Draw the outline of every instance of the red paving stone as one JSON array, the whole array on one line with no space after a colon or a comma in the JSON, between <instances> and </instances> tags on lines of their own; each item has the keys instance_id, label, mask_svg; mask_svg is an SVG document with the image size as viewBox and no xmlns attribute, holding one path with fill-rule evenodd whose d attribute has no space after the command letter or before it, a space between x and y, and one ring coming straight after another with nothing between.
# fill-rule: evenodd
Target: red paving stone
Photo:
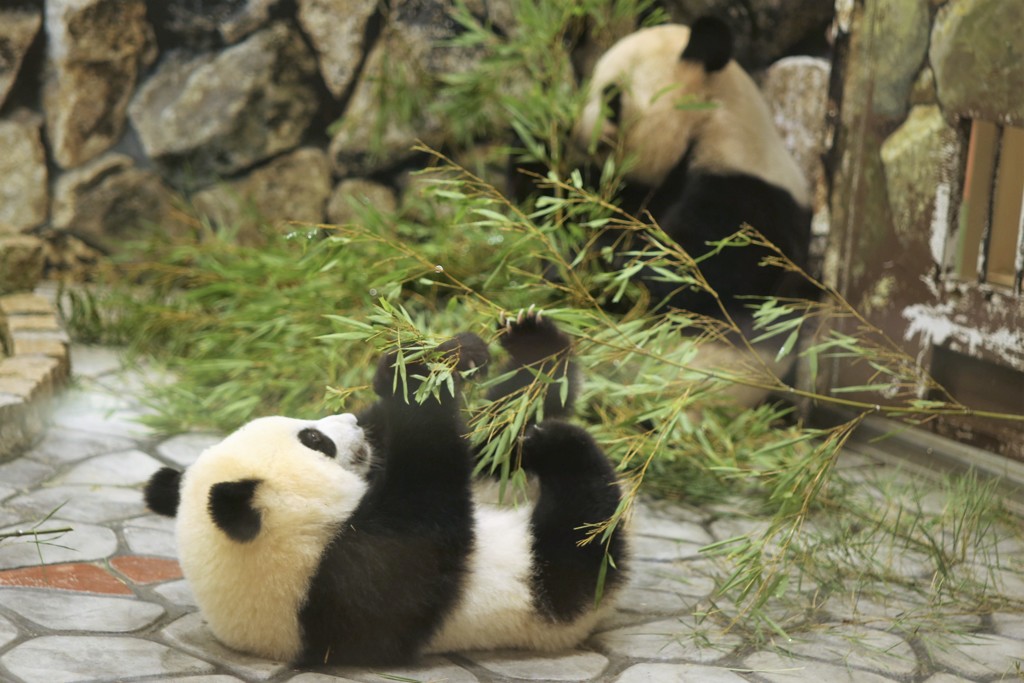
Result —
<instances>
[{"instance_id":1,"label":"red paving stone","mask_svg":"<svg viewBox=\"0 0 1024 683\"><path fill-rule=\"evenodd\" d=\"M171 559L129 555L116 557L110 560L111 566L137 584L146 584L179 579L184 577L177 561Z\"/></svg>"},{"instance_id":2,"label":"red paving stone","mask_svg":"<svg viewBox=\"0 0 1024 683\"><path fill-rule=\"evenodd\" d=\"M114 595L131 595L132 591L126 584L104 568L92 564L80 563L46 565L0 571L0 586L45 588Z\"/></svg>"}]
</instances>

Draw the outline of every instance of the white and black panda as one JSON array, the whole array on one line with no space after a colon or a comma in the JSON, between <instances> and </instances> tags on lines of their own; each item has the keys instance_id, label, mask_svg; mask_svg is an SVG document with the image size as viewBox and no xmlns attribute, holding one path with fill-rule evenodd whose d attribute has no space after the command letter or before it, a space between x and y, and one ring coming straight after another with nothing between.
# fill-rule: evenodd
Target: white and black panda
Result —
<instances>
[{"instance_id":1,"label":"white and black panda","mask_svg":"<svg viewBox=\"0 0 1024 683\"><path fill-rule=\"evenodd\" d=\"M203 453L184 473L165 467L151 477L144 495L152 511L176 517L178 555L201 612L216 637L230 647L260 656L301 664L381 665L407 663L423 653L499 648L558 649L576 644L591 631L624 576L626 541L616 530L607 547L615 564L607 569L601 609L593 604L606 549L598 541L581 546L582 526L611 518L621 495L613 467L586 431L564 422L545 420L528 428L521 444L521 465L539 480L540 496L533 507L503 508L475 504L470 494L473 459L457 398L442 391L440 399L407 400L394 371L394 353L381 359L372 385L380 399L360 415L344 414L313 421L271 417L254 420ZM532 374L524 366L538 359L566 357L569 339L547 320L531 314L509 325L504 341L512 356L508 392L521 387ZM487 346L475 335L462 334L441 347L463 370L487 362ZM428 371L425 363L406 363L409 393Z\"/></svg>"},{"instance_id":2,"label":"white and black panda","mask_svg":"<svg viewBox=\"0 0 1024 683\"><path fill-rule=\"evenodd\" d=\"M670 24L641 29L619 40L597 60L588 86L585 105L574 132L578 145L587 148L598 163L610 153L629 161L619 206L638 219L649 215L666 233L696 259L713 251L709 244L734 234L745 222L752 225L802 269L807 265L812 210L808 182L784 145L760 91L745 70L732 59L732 34L721 20L704 17L689 26ZM758 265L770 252L764 247L727 248L699 262L701 271L733 319L747 332L751 330L750 296L804 296L805 279L781 269ZM655 305L681 309L712 317L722 317L719 302L705 292L663 281L655 272L640 272ZM727 348L708 349L706 362L733 364L735 356ZM643 248L613 235L619 254ZM759 392L742 402L754 402Z\"/></svg>"}]
</instances>

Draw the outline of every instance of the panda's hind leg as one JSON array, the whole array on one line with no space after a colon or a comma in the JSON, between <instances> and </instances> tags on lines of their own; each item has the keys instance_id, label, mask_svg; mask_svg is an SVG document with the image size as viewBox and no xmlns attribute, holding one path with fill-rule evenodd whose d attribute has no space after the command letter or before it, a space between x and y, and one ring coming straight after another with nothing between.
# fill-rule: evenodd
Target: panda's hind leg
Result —
<instances>
[{"instance_id":1,"label":"panda's hind leg","mask_svg":"<svg viewBox=\"0 0 1024 683\"><path fill-rule=\"evenodd\" d=\"M534 572L534 594L541 609L556 619L570 621L593 607L603 564L610 559L603 585L606 594L623 581L627 549L622 530L616 527L606 545L599 534L585 544L580 544L596 525L610 519L619 506L621 494L615 471L602 450L584 429L561 421L547 420L529 428L522 445L522 466L537 477L541 491L532 515Z\"/></svg>"}]
</instances>

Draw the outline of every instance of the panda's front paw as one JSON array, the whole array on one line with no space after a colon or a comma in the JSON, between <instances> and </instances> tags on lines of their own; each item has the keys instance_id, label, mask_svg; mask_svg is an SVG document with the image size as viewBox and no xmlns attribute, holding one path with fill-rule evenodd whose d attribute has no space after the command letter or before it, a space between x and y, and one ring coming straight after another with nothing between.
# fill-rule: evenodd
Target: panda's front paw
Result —
<instances>
[{"instance_id":1,"label":"panda's front paw","mask_svg":"<svg viewBox=\"0 0 1024 683\"><path fill-rule=\"evenodd\" d=\"M429 359L433 357L445 363L453 362L457 380L461 377L458 373L474 370L481 373L485 370L490 358L486 343L475 334L464 332L440 344L433 353L403 349L386 353L379 361L373 382L373 387L376 394L383 398L400 395L406 390L410 394L415 393L421 383L430 373ZM399 364L404 368L404 383L397 378Z\"/></svg>"},{"instance_id":2,"label":"panda's front paw","mask_svg":"<svg viewBox=\"0 0 1024 683\"><path fill-rule=\"evenodd\" d=\"M510 317L502 313L499 318L500 342L514 359L522 365L528 365L546 358L567 355L571 349L571 340L549 319L544 317L542 312L532 306L528 309L521 310L514 316Z\"/></svg>"},{"instance_id":3,"label":"panda's front paw","mask_svg":"<svg viewBox=\"0 0 1024 683\"><path fill-rule=\"evenodd\" d=\"M447 358L457 358L455 368L460 373L476 370L478 375L486 371L486 367L490 360L490 353L486 343L478 335L468 332L463 332L441 344L437 349Z\"/></svg>"}]
</instances>

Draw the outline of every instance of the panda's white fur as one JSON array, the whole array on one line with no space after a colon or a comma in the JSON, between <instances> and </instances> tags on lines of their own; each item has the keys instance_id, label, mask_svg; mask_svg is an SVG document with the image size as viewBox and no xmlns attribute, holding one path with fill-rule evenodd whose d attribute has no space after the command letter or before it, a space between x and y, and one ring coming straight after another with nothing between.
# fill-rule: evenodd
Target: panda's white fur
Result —
<instances>
[{"instance_id":1,"label":"panda's white fur","mask_svg":"<svg viewBox=\"0 0 1024 683\"><path fill-rule=\"evenodd\" d=\"M232 648L286 661L294 659L302 648L298 614L321 556L321 552L362 499L367 487L365 466L356 466L356 455L368 448L362 429L357 426L355 414L343 414L312 422L276 416L254 420L203 452L183 476L176 528L176 539L181 566L207 622L217 638ZM208 511L209 494L214 484L248 479L262 479L252 502L263 513L260 534L245 544L229 537L215 523ZM301 445L296 434L310 426L330 436L340 451L336 460Z\"/></svg>"},{"instance_id":2,"label":"panda's white fur","mask_svg":"<svg viewBox=\"0 0 1024 683\"><path fill-rule=\"evenodd\" d=\"M396 393L392 358L383 359L373 383L380 400L358 415L344 414L313 421L278 417L256 419L204 451L184 474L167 467L154 474L146 488L146 503L156 512L175 517L179 559L200 610L215 636L230 648L295 664L404 664L423 653L502 648L560 649L576 644L591 631L610 599L596 610L592 601L606 550L599 544L578 545L584 525L609 518L618 506L619 490L614 470L592 439L579 427L550 419L529 427L520 444L523 467L536 476L537 504L506 507L474 500L471 488L472 456L455 395L419 404ZM569 340L539 316L519 321L506 336L517 374L502 391L513 391L533 378L527 361L566 355ZM620 584L626 546L618 531L608 545L617 567L608 570L604 595L611 597ZM460 369L487 360L466 347L487 347L473 335L463 336ZM409 382L428 369L408 365Z\"/></svg>"},{"instance_id":3,"label":"panda's white fur","mask_svg":"<svg viewBox=\"0 0 1024 683\"><path fill-rule=\"evenodd\" d=\"M809 239L811 194L806 179L785 146L760 90L742 67L731 58L731 37L721 21L704 19L694 24L694 32L704 30L697 54L690 56L691 27L672 23L641 29L620 39L599 58L590 77L585 104L574 131L577 143L599 165L610 154L625 165L625 187L619 199L623 210L643 220L649 215L694 257L708 251L707 243L727 237L745 222L760 230L799 266L805 266ZM759 258L731 248L700 265L731 315L749 339L756 335L745 296L805 296L807 292L799 276L757 266ZM776 359L782 339L759 344L752 352L742 343L705 343L689 367L693 369L734 376L744 366L785 378L795 362L793 354ZM668 299L669 305L720 318L719 302L693 294L672 292L655 277L647 281L654 300ZM733 384L716 394L724 402L752 407L768 395L767 389ZM728 45L708 45L717 41Z\"/></svg>"}]
</instances>

